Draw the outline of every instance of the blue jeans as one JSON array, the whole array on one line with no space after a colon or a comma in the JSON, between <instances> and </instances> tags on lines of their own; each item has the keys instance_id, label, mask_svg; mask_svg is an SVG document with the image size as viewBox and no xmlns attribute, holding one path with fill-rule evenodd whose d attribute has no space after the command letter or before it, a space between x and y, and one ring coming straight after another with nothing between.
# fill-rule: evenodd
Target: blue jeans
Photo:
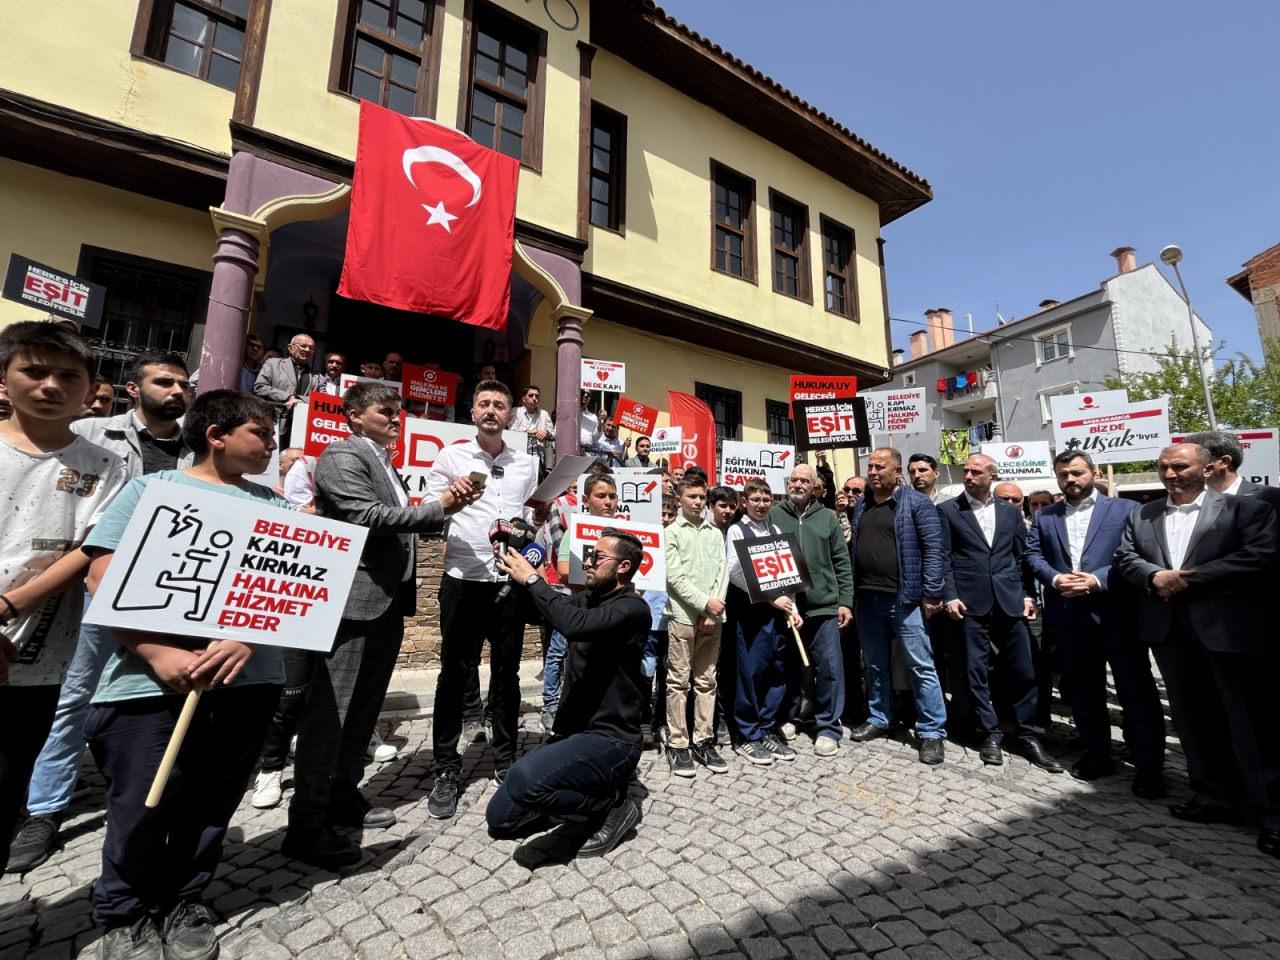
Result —
<instances>
[{"instance_id":1,"label":"blue jeans","mask_svg":"<svg viewBox=\"0 0 1280 960\"><path fill-rule=\"evenodd\" d=\"M806 616L801 633L812 667L815 690L815 711L814 720L815 736L827 736L839 742L843 733L840 718L844 709L845 683L840 632L836 616ZM789 701L798 703L798 696L788 696Z\"/></svg>"},{"instance_id":2,"label":"blue jeans","mask_svg":"<svg viewBox=\"0 0 1280 960\"><path fill-rule=\"evenodd\" d=\"M605 815L619 801L638 763L641 752L640 744L626 743L598 733L582 732L535 748L514 763L488 805L486 816L490 835L496 838L521 837L553 826L552 818L589 819Z\"/></svg>"},{"instance_id":3,"label":"blue jeans","mask_svg":"<svg viewBox=\"0 0 1280 960\"><path fill-rule=\"evenodd\" d=\"M27 806L31 815L52 815L66 810L79 775L86 743L85 724L90 702L108 659L118 649L118 642L110 628L82 623L77 646L61 688L52 729L37 759L28 791ZM92 598L86 594L85 610Z\"/></svg>"},{"instance_id":4,"label":"blue jeans","mask_svg":"<svg viewBox=\"0 0 1280 960\"><path fill-rule=\"evenodd\" d=\"M567 639L562 633L552 630L544 661L543 680L543 711L554 715L558 707L561 690L561 677L563 662L567 649Z\"/></svg>"},{"instance_id":5,"label":"blue jeans","mask_svg":"<svg viewBox=\"0 0 1280 960\"><path fill-rule=\"evenodd\" d=\"M908 673L917 710L916 733L922 739L945 738L946 708L920 606L914 605L907 607L900 605L895 594L864 590L856 597L856 613L860 639L867 665L870 723L888 729L893 719L892 660L893 644L896 640Z\"/></svg>"}]
</instances>

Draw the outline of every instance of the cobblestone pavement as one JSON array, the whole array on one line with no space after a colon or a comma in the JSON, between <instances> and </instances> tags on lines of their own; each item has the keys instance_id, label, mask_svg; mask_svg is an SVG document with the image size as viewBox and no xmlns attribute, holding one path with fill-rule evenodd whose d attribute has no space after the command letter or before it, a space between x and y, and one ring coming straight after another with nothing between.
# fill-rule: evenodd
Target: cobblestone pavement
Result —
<instances>
[{"instance_id":1,"label":"cobblestone pavement","mask_svg":"<svg viewBox=\"0 0 1280 960\"><path fill-rule=\"evenodd\" d=\"M1043 773L1018 757L984 770L974 751L949 745L945 766L923 768L906 740L842 746L834 760L818 759L803 738L798 763L757 769L734 757L729 775L673 779L659 756L646 752L638 773L644 818L636 834L605 859L574 862L550 834L521 844L488 840L483 819L492 764L481 742L466 753L467 788L457 817L444 823L427 819L424 798L430 786L429 723L400 723L392 738L410 749L372 775L372 788L401 815L395 828L365 835L369 856L347 877L301 869L278 854L285 821L283 808L262 812L241 806L209 899L224 918L222 957L261 960L504 958L514 960L729 957L769 960L875 956L878 960L990 957L1149 958L1280 958L1280 862L1257 853L1251 831L1178 823L1159 805L1134 800L1124 776L1090 785ZM103 834L100 780L92 774L90 794L73 807L63 852L24 878L0 881L0 956L34 960L91 956L96 938L87 906ZM1180 757L1174 753L1170 772L1175 798L1187 795ZM526 749L539 742L527 715Z\"/></svg>"}]
</instances>

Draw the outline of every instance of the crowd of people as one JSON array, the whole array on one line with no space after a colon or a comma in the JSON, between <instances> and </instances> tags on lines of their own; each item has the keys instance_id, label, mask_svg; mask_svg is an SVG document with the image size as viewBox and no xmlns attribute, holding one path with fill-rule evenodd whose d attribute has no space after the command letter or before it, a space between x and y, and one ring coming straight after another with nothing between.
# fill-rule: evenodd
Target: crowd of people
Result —
<instances>
[{"instance_id":1,"label":"crowd of people","mask_svg":"<svg viewBox=\"0 0 1280 960\"><path fill-rule=\"evenodd\" d=\"M438 678L432 726L431 818L453 818L465 785L462 753L483 735L492 754L495 789L485 812L492 837L520 837L552 828L578 833L579 857L610 852L641 820L630 789L643 749L661 748L673 777L724 774L733 761L763 767L793 763L802 749L823 760L879 738L912 734L923 765L944 764L946 739L973 745L982 764L1002 765L1009 750L1049 773L1064 772L1043 741L1055 686L1069 706L1084 751L1069 772L1083 781L1115 775L1106 670L1113 675L1135 796L1165 798L1165 722L1150 658L1154 652L1187 762L1192 797L1169 808L1181 820L1253 824L1262 852L1280 857L1280 740L1266 699L1280 664L1258 597L1280 560L1277 491L1240 481L1241 447L1228 433L1199 434L1162 451L1157 469L1168 496L1144 505L1106 495L1090 456L1067 450L1054 457L1058 495L1001 482L990 457L969 455L959 497L940 497L936 459L880 447L840 486L825 459L794 465L781 491L756 478L739 490L713 484L700 468L652 460L647 437L630 447L583 393L578 448L595 458L583 481L546 506L527 506L552 457L556 425L531 384L519 396L484 368L468 397L475 436L438 454L419 504L412 504L391 456L400 432L399 354L360 364L368 379L339 391L346 358L331 352L314 371L315 342L300 334L278 358L247 342L241 390L208 390L193 399L188 367L178 354L143 352L123 374L131 409L114 417L87 412L99 395L87 344L59 323L14 323L0 332L0 368L12 412L0 424L0 457L12 504L0 524L0 861L21 874L54 852L87 744L106 782L106 834L93 904L102 957L214 957L216 919L200 897L218 867L225 830L255 774L254 806L283 802L281 771L294 754L284 855L334 871L357 865L363 849L339 828L385 829L397 814L360 790L367 761L396 755L375 731L416 595L419 536L443 537ZM98 627L81 621L147 485L161 480L362 525L369 533L331 650L319 653ZM666 589L635 589L646 548L617 524L617 469L628 465L662 474ZM298 449L283 450L276 489L256 483L309 391L340 393L350 432L309 465ZM786 534L795 539L808 569L804 589L755 601L735 543ZM527 624L544 627L542 745L519 754L520 664ZM188 692L206 690L157 807L143 803ZM567 530L577 511L601 518L601 537L575 557ZM545 548L545 570L492 532L506 523ZM490 684L482 697L479 666L487 641ZM529 436L524 450L503 442L509 428Z\"/></svg>"}]
</instances>

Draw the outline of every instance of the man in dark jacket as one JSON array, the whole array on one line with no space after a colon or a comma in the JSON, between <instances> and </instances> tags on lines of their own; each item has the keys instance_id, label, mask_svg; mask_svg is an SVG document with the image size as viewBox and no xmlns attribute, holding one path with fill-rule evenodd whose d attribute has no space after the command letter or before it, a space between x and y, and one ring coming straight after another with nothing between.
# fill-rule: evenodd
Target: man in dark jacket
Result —
<instances>
[{"instance_id":1,"label":"man in dark jacket","mask_svg":"<svg viewBox=\"0 0 1280 960\"><path fill-rule=\"evenodd\" d=\"M947 562L945 578L945 603L948 616L962 624L964 630L969 690L984 737L979 756L986 765L1003 764L1002 735L989 688L989 657L993 644L998 651L1011 693L1019 750L1034 764L1050 772L1060 773L1064 768L1047 754L1037 737L1043 731L1036 722L1037 690L1025 620L1036 615L1033 583L1024 567L1027 531L1020 509L994 497L991 489L996 477L995 461L984 454L973 454L963 463L964 493L938 507Z\"/></svg>"},{"instance_id":2,"label":"man in dark jacket","mask_svg":"<svg viewBox=\"0 0 1280 960\"><path fill-rule=\"evenodd\" d=\"M562 671L562 691L550 742L524 755L511 766L486 810L489 832L495 838L516 838L547 829L555 820L588 823L596 828L577 853L579 857L603 856L612 849L640 819L639 809L625 793L643 748L641 726L648 685L640 667L651 620L649 607L630 585L644 553L638 538L608 527L598 539L586 573L587 590L570 596L555 592L514 548L497 559L497 567L526 589L544 618L568 640Z\"/></svg>"},{"instance_id":3,"label":"man in dark jacket","mask_svg":"<svg viewBox=\"0 0 1280 960\"><path fill-rule=\"evenodd\" d=\"M843 711L845 693L840 631L852 621L853 583L848 547L836 514L813 498L815 475L813 466L797 463L788 480L788 497L772 508L769 518L782 532L797 535L813 584L799 599L799 609L804 621L801 631L813 668L816 695L814 752L816 756L831 757L837 752L842 733L840 718Z\"/></svg>"},{"instance_id":4,"label":"man in dark jacket","mask_svg":"<svg viewBox=\"0 0 1280 960\"><path fill-rule=\"evenodd\" d=\"M894 640L898 641L915 699L921 763L933 765L943 762L946 713L945 705L923 620L940 609L944 587L944 562L941 530L936 507L924 496L902 482L902 457L893 448L880 448L871 453L867 467L867 492L854 506L852 521L852 554L858 628L868 668L869 720L850 734L854 742L865 742L888 734L893 718L892 657Z\"/></svg>"}]
</instances>

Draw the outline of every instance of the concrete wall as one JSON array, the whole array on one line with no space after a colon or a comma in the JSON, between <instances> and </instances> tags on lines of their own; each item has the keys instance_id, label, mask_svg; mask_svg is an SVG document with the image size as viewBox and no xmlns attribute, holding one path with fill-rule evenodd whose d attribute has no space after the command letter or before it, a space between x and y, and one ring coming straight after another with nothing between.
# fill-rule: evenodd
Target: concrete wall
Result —
<instances>
[{"instance_id":1,"label":"concrete wall","mask_svg":"<svg viewBox=\"0 0 1280 960\"><path fill-rule=\"evenodd\" d=\"M1154 264L1148 263L1135 270L1107 280L1103 285L1113 303L1117 345L1127 351L1163 351L1175 342L1180 349L1191 349L1192 339L1185 301L1181 297L1171 270L1167 279ZM1119 353L1116 358L1121 370L1134 373L1155 372L1157 365L1154 357L1131 353ZM1202 348L1208 348L1213 342L1213 332L1197 315L1198 332Z\"/></svg>"}]
</instances>

